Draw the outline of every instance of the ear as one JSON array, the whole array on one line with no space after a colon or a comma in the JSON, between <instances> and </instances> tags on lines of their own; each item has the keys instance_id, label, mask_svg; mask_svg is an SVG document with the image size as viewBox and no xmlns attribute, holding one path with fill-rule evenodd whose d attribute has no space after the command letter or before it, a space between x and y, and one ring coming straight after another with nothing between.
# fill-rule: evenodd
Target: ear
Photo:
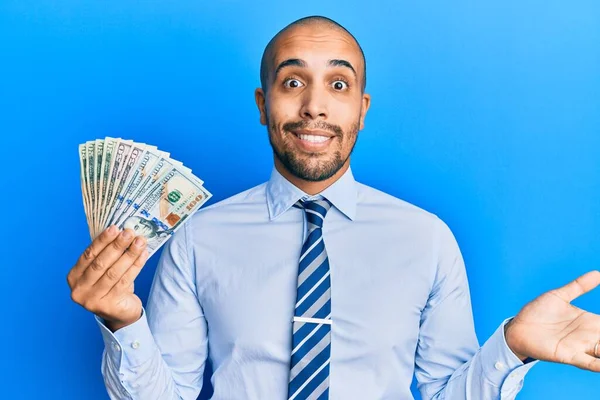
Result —
<instances>
[{"instance_id":1,"label":"ear","mask_svg":"<svg viewBox=\"0 0 600 400\"><path fill-rule=\"evenodd\" d=\"M364 120L368 110L370 106L370 95L368 94L363 94L361 108L361 114L359 130L362 130L364 127Z\"/></svg>"},{"instance_id":2,"label":"ear","mask_svg":"<svg viewBox=\"0 0 600 400\"><path fill-rule=\"evenodd\" d=\"M266 105L266 101L265 94L262 89L263 88L257 88L255 91L255 101L260 113L260 122L263 126L267 124Z\"/></svg>"}]
</instances>

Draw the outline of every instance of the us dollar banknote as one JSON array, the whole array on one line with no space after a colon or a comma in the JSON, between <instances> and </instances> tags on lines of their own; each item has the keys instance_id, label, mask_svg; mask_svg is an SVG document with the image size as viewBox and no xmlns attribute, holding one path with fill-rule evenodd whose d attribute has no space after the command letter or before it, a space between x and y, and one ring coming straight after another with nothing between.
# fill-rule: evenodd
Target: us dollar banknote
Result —
<instances>
[{"instance_id":1,"label":"us dollar banknote","mask_svg":"<svg viewBox=\"0 0 600 400\"><path fill-rule=\"evenodd\" d=\"M83 207L92 240L112 224L121 229L132 229L137 236L146 237L148 254L153 255L188 219L195 212L213 196L204 186L204 181L193 174L191 170L180 162L171 158L170 154L150 145L119 138L108 137L85 142L79 145L80 180Z\"/></svg>"}]
</instances>

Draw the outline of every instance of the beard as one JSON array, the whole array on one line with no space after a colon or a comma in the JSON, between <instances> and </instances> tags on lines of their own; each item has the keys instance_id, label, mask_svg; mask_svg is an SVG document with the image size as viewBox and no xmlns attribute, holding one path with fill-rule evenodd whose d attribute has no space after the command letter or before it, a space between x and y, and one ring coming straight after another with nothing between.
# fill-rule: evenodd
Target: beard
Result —
<instances>
[{"instance_id":1,"label":"beard","mask_svg":"<svg viewBox=\"0 0 600 400\"><path fill-rule=\"evenodd\" d=\"M267 125L269 140L274 153L277 158L290 173L298 178L306 181L317 182L328 179L335 175L344 165L352 153L358 137L359 123L358 121L353 124L346 133L338 126L322 121L312 124L306 121L290 122L283 124L281 137L282 141L279 147L274 143L273 137L277 134L277 127L275 123L271 123L267 116ZM292 149L292 145L286 139L286 135L293 135L292 131L299 129L316 129L328 131L334 134L342 145L345 139L352 145L348 154L343 154L339 147L329 159L319 160L323 156L318 153L309 153L303 157Z\"/></svg>"}]
</instances>

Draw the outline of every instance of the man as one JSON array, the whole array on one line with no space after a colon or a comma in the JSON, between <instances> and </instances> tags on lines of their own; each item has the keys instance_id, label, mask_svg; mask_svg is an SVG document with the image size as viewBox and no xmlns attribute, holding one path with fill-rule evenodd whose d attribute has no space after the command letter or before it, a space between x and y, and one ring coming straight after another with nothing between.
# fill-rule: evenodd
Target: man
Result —
<instances>
[{"instance_id":1,"label":"man","mask_svg":"<svg viewBox=\"0 0 600 400\"><path fill-rule=\"evenodd\" d=\"M269 181L200 211L170 240L160 259L145 311L133 290L133 282L145 262L144 242L128 230L108 229L91 244L68 275L73 300L96 314L106 346L101 367L110 397L114 399L195 399L201 389L204 366L209 356L213 366L214 399L409 399L414 367L423 399L513 399L519 391L527 371L539 360L565 363L600 373L600 317L571 306L570 301L600 284L600 272L594 270L567 285L544 294L523 308L515 318L504 321L480 349L475 335L466 272L458 246L449 228L433 214L354 181L348 160L371 102L365 91L366 71L364 56L356 39L340 25L324 17L308 17L290 24L271 40L264 52L261 68L261 87L254 92L262 125L266 125L276 164Z\"/></svg>"}]
</instances>

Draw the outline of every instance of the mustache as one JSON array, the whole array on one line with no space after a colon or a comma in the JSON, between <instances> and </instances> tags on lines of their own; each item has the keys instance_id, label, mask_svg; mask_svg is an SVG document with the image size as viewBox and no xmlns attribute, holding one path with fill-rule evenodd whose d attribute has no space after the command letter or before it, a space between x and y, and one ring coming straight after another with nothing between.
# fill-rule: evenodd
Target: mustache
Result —
<instances>
[{"instance_id":1,"label":"mustache","mask_svg":"<svg viewBox=\"0 0 600 400\"><path fill-rule=\"evenodd\" d=\"M337 125L331 124L327 122L323 121L319 121L312 123L302 120L295 122L288 122L282 125L283 130L290 132L296 130L302 129L313 130L321 130L328 131L338 136L343 136L343 130Z\"/></svg>"}]
</instances>

